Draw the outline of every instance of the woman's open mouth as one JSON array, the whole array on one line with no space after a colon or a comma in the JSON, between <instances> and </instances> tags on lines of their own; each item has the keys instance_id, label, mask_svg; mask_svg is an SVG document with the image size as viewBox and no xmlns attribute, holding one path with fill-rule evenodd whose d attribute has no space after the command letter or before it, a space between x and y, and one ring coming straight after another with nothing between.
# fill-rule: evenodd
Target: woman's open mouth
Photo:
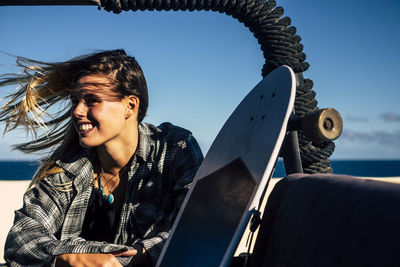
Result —
<instances>
[{"instance_id":1,"label":"woman's open mouth","mask_svg":"<svg viewBox=\"0 0 400 267\"><path fill-rule=\"evenodd\" d=\"M94 128L93 124L89 123L83 123L78 125L79 129L79 133L84 135L88 133Z\"/></svg>"}]
</instances>

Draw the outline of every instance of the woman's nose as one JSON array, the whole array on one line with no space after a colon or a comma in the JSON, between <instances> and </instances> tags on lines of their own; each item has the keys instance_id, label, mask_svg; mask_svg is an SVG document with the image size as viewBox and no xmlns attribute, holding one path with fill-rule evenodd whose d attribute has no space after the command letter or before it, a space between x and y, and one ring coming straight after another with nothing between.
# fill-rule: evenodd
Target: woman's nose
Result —
<instances>
[{"instance_id":1,"label":"woman's nose","mask_svg":"<svg viewBox=\"0 0 400 267\"><path fill-rule=\"evenodd\" d=\"M83 117L86 116L87 112L87 107L83 101L79 101L81 102L77 103L73 110L73 115L77 118Z\"/></svg>"}]
</instances>

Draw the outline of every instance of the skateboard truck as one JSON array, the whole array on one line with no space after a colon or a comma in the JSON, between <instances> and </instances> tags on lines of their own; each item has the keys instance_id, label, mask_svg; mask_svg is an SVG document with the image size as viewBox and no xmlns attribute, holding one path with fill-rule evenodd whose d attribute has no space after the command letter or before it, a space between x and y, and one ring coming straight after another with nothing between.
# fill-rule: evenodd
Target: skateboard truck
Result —
<instances>
[{"instance_id":1,"label":"skateboard truck","mask_svg":"<svg viewBox=\"0 0 400 267\"><path fill-rule=\"evenodd\" d=\"M340 135L343 128L343 124L341 116L338 111L332 108L328 108L324 109L318 109L310 113L303 117L299 117L295 116L291 117L288 126L288 131L296 131L301 130L305 136L309 138L313 143L319 144L323 142L330 141L337 139Z\"/></svg>"},{"instance_id":2,"label":"skateboard truck","mask_svg":"<svg viewBox=\"0 0 400 267\"><path fill-rule=\"evenodd\" d=\"M302 173L303 171L301 163L299 143L298 140L297 131L301 130L303 134L315 144L319 144L323 142L335 140L340 136L343 128L343 122L340 113L332 108L327 108L325 109L318 109L302 117L298 117L293 113L288 123L288 132L281 150L281 155L284 160L286 175L293 173Z\"/></svg>"}]
</instances>

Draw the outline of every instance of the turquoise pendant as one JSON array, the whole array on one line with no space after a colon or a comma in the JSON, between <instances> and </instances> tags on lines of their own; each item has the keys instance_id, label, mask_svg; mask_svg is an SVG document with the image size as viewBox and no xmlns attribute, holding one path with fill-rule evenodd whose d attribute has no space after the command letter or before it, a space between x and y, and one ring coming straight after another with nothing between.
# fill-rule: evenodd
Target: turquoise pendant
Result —
<instances>
[{"instance_id":1,"label":"turquoise pendant","mask_svg":"<svg viewBox=\"0 0 400 267\"><path fill-rule=\"evenodd\" d=\"M111 192L108 196L106 195L102 186L100 182L99 186L100 184L100 189L101 193L106 200L107 200L109 204L112 204L114 201L114 197L112 193Z\"/></svg>"},{"instance_id":2,"label":"turquoise pendant","mask_svg":"<svg viewBox=\"0 0 400 267\"><path fill-rule=\"evenodd\" d=\"M106 198L109 203L112 204L114 201L114 197L112 193L110 193L107 198Z\"/></svg>"}]
</instances>

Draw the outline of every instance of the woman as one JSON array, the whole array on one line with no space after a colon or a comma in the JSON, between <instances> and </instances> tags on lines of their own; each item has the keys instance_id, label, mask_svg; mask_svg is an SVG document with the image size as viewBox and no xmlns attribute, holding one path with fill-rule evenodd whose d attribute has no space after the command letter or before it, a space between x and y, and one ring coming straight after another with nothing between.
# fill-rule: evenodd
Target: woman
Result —
<instances>
[{"instance_id":1,"label":"woman","mask_svg":"<svg viewBox=\"0 0 400 267\"><path fill-rule=\"evenodd\" d=\"M157 127L143 122L148 104L147 86L141 68L133 57L127 56L123 50L113 50L87 55L64 62L51 64L18 58L17 63L26 70L24 75L3 77L0 85L22 84L21 89L9 97L9 101L0 111L0 120L6 122L8 132L21 125L36 133L39 128L45 128L43 135L30 142L16 146L20 151L33 152L57 146L37 171L29 189L25 194L23 208L16 211L14 223L8 235L5 247L5 259L10 266L130 266L151 266L155 264L185 195L202 160L201 150L189 131L165 122ZM46 110L54 110L54 104L61 102L60 111L50 118Z\"/></svg>"}]
</instances>

